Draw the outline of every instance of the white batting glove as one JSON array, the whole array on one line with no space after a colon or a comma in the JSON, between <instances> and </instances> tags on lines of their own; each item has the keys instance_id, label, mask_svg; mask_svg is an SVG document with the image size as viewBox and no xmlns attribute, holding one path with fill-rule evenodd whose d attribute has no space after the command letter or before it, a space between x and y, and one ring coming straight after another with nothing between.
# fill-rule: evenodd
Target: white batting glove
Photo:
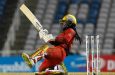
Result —
<instances>
[{"instance_id":1,"label":"white batting glove","mask_svg":"<svg viewBox=\"0 0 115 75\"><path fill-rule=\"evenodd\" d=\"M48 32L45 28L44 30L40 30L39 32L39 36L41 40L42 39L47 43L49 40L54 39L53 35L52 34L48 34Z\"/></svg>"}]
</instances>

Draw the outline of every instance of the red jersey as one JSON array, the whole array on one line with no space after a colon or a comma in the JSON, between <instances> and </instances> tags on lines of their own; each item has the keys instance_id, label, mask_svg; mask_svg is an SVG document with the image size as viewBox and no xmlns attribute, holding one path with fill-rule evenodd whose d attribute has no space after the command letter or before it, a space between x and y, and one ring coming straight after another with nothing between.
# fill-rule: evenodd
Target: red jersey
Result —
<instances>
[{"instance_id":1,"label":"red jersey","mask_svg":"<svg viewBox=\"0 0 115 75\"><path fill-rule=\"evenodd\" d=\"M54 45L54 46L48 48L46 52L48 53L46 54L48 54L46 58L41 65L39 69L40 72L46 69L47 68L52 67L56 65L62 63L60 62L64 62L63 61L66 56L67 54L68 56L68 53L71 47L71 43L72 45L76 32L71 28L69 28L65 30L56 37L54 41L49 40L51 41L48 42Z\"/></svg>"},{"instance_id":2,"label":"red jersey","mask_svg":"<svg viewBox=\"0 0 115 75\"><path fill-rule=\"evenodd\" d=\"M67 52L69 52L70 49L74 39L76 33L75 32L72 28L69 28L67 29L58 35L55 39L55 41L50 41L50 43L56 46L60 46L64 48L66 51Z\"/></svg>"}]
</instances>

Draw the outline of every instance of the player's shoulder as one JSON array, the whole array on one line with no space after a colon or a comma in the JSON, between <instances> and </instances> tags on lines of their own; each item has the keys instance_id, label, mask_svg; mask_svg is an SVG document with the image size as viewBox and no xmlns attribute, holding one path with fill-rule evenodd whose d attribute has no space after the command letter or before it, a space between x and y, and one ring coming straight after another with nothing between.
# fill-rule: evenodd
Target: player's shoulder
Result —
<instances>
[{"instance_id":1,"label":"player's shoulder","mask_svg":"<svg viewBox=\"0 0 115 75\"><path fill-rule=\"evenodd\" d=\"M71 28L69 28L65 31L68 32L74 32L72 33L76 32Z\"/></svg>"},{"instance_id":2,"label":"player's shoulder","mask_svg":"<svg viewBox=\"0 0 115 75\"><path fill-rule=\"evenodd\" d=\"M74 34L76 33L72 28L68 28L65 32L65 33L70 34L76 35Z\"/></svg>"}]
</instances>

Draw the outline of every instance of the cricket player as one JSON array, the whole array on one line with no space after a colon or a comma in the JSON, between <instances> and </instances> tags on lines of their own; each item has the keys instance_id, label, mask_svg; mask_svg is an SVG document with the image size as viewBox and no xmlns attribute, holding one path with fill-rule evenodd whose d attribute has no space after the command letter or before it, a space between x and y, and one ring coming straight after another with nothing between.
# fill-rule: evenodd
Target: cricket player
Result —
<instances>
[{"instance_id":1,"label":"cricket player","mask_svg":"<svg viewBox=\"0 0 115 75\"><path fill-rule=\"evenodd\" d=\"M28 65L32 67L32 65L33 65L37 62L42 58L44 58L44 60L40 66L39 68L39 72L45 71L47 68L53 68L57 65L62 63L63 62L65 58L68 54L70 52L71 46L74 40L75 39L79 40L79 41L81 45L81 39L76 30L77 22L76 18L72 15L70 14L65 15L60 21L60 24L62 28L62 32L58 35L56 35L58 36L54 38L56 39L52 39L48 41L52 46L48 48L43 52L42 52L37 56L33 58L30 58L29 55L28 56L25 52L23 55L23 58L27 58L29 60L24 60L30 64Z\"/></svg>"}]
</instances>

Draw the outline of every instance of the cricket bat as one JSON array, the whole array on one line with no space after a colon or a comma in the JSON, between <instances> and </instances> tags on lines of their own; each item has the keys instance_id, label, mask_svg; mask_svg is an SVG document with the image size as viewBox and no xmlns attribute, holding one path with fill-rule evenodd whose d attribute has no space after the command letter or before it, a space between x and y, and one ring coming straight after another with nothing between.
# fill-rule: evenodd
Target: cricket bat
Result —
<instances>
[{"instance_id":1,"label":"cricket bat","mask_svg":"<svg viewBox=\"0 0 115 75\"><path fill-rule=\"evenodd\" d=\"M38 30L40 38L44 40L46 42L51 39L55 39L54 38L52 34L48 34L48 32L45 28L44 30L41 24L35 16L29 9L25 4L22 4L20 8L20 9L23 13L30 21L34 27Z\"/></svg>"}]
</instances>

